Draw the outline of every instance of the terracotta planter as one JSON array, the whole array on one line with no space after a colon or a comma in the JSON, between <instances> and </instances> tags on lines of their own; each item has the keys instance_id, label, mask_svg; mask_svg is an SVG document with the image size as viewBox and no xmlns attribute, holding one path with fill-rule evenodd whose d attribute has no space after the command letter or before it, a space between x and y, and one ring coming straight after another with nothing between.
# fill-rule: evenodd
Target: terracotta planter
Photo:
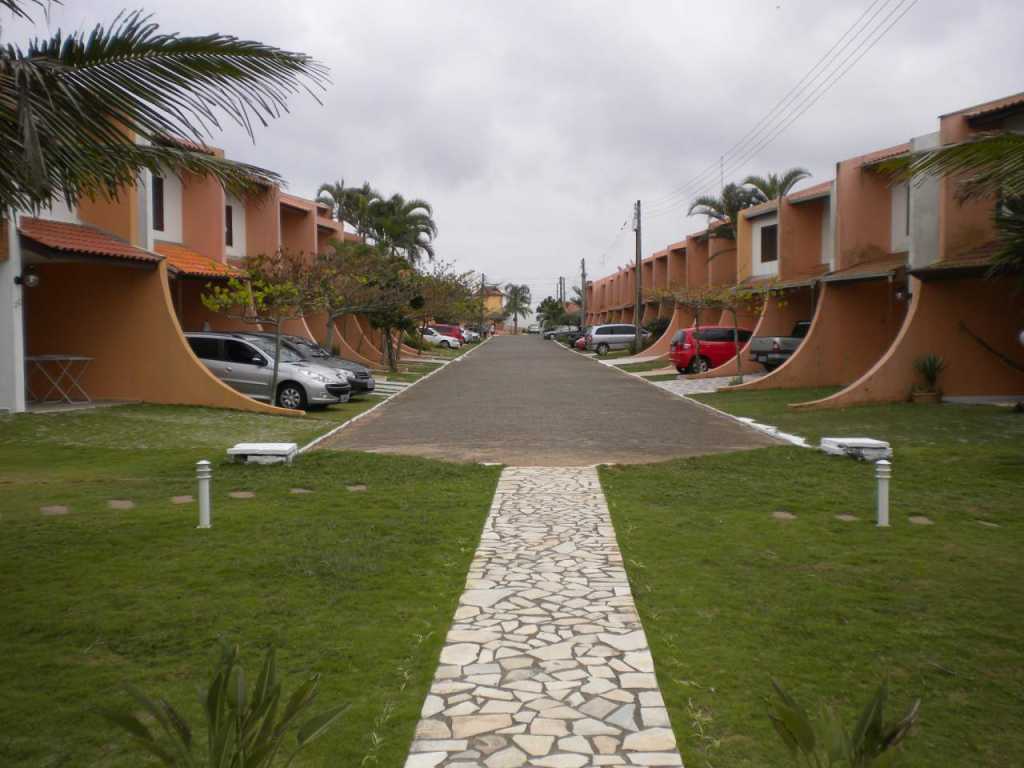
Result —
<instances>
[{"instance_id":1,"label":"terracotta planter","mask_svg":"<svg viewBox=\"0 0 1024 768\"><path fill-rule=\"evenodd\" d=\"M937 404L941 402L941 393L936 391L916 391L912 393L912 399L914 403L921 404Z\"/></svg>"}]
</instances>

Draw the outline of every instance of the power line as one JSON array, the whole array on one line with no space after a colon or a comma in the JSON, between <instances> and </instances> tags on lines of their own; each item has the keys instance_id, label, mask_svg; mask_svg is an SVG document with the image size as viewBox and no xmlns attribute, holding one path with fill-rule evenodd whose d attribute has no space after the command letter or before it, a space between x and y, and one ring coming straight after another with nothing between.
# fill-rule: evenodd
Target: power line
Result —
<instances>
[{"instance_id":1,"label":"power line","mask_svg":"<svg viewBox=\"0 0 1024 768\"><path fill-rule=\"evenodd\" d=\"M894 5L889 6L889 0L875 9L879 0L875 0L853 26L855 26L875 7L867 23L836 50L838 42L827 53L833 61L857 39L861 38L854 48L834 68L829 63L824 79L812 86L810 91L791 97L796 87L782 100L787 104L785 111L746 135L749 139L737 143L730 150L732 157L728 165L730 173L769 144L805 113L845 76L916 4L919 0L896 0ZM709 183L709 174L725 174L720 161L694 177L684 186L662 198L660 203L649 206L648 219L676 212L677 198L681 201L689 195L706 188ZM861 35L887 6L890 11L865 35ZM850 29L839 40L846 38ZM812 80L818 80L818 74ZM744 147L737 149L744 142Z\"/></svg>"}]
</instances>

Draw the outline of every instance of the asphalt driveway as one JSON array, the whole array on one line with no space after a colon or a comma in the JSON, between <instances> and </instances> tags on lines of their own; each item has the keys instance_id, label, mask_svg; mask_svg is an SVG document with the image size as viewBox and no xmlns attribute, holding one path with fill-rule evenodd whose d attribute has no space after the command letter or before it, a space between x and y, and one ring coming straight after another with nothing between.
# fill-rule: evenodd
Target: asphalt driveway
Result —
<instances>
[{"instance_id":1,"label":"asphalt driveway","mask_svg":"<svg viewBox=\"0 0 1024 768\"><path fill-rule=\"evenodd\" d=\"M779 445L775 440L705 408L534 336L496 337L470 355L455 362L341 432L325 448L408 454L456 461L497 462L512 465L580 466L601 463L647 463L671 458Z\"/></svg>"}]
</instances>

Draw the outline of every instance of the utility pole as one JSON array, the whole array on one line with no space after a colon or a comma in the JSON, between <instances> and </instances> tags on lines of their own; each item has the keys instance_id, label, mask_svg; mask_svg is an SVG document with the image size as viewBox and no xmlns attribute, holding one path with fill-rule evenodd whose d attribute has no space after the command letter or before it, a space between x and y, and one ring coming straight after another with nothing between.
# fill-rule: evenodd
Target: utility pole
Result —
<instances>
[{"instance_id":1,"label":"utility pole","mask_svg":"<svg viewBox=\"0 0 1024 768\"><path fill-rule=\"evenodd\" d=\"M585 257L581 261L581 299L579 330L582 330L586 325L587 301L587 287L586 272Z\"/></svg>"},{"instance_id":2,"label":"utility pole","mask_svg":"<svg viewBox=\"0 0 1024 768\"><path fill-rule=\"evenodd\" d=\"M640 350L641 344L640 323L641 301L642 237L641 226L641 201L637 200L635 204L634 215L635 249L635 280L634 325L635 332L633 353L637 354Z\"/></svg>"},{"instance_id":3,"label":"utility pole","mask_svg":"<svg viewBox=\"0 0 1024 768\"><path fill-rule=\"evenodd\" d=\"M485 324L486 304L486 277L484 273L481 273L481 286L480 290L481 296L480 331L482 337L486 338Z\"/></svg>"}]
</instances>

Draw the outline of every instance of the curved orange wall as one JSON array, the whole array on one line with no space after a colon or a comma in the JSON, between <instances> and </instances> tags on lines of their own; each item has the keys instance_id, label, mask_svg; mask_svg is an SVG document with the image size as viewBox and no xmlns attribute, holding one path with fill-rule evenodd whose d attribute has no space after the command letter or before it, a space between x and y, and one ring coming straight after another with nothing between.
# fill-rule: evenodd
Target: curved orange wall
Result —
<instances>
[{"instance_id":1,"label":"curved orange wall","mask_svg":"<svg viewBox=\"0 0 1024 768\"><path fill-rule=\"evenodd\" d=\"M218 312L212 312L203 305L201 297L210 281L206 279L179 278L170 281L169 288L180 325L184 331L201 331L208 322L210 330L229 332L260 331L260 325L247 323Z\"/></svg>"},{"instance_id":2,"label":"curved orange wall","mask_svg":"<svg viewBox=\"0 0 1024 768\"><path fill-rule=\"evenodd\" d=\"M674 311L669 325L665 331L648 349L643 352L644 356L662 357L668 354L670 350L671 339L679 329L689 327L693 321L693 314L691 310L685 307L677 306Z\"/></svg>"},{"instance_id":3,"label":"curved orange wall","mask_svg":"<svg viewBox=\"0 0 1024 768\"><path fill-rule=\"evenodd\" d=\"M152 267L138 268L127 266L90 263L39 264L40 285L26 293L25 319L28 354L73 354L94 357L82 380L85 390L95 399L209 406L256 412L296 416L302 413L267 405L244 396L216 379L192 352L182 334L171 303L165 263Z\"/></svg>"},{"instance_id":4,"label":"curved orange wall","mask_svg":"<svg viewBox=\"0 0 1024 768\"><path fill-rule=\"evenodd\" d=\"M1004 355L1024 368L1024 351L1017 337L1024 324L1024 300L1015 299L1013 280L976 279L912 281L913 300L904 325L889 350L867 373L843 390L825 399L791 405L800 409L836 408L868 403L905 400L919 378L913 368L914 359L933 352L946 360L947 368L940 377L939 384L945 395L1024 395L1024 372L1014 369L986 350L961 327L961 323Z\"/></svg>"},{"instance_id":5,"label":"curved orange wall","mask_svg":"<svg viewBox=\"0 0 1024 768\"><path fill-rule=\"evenodd\" d=\"M379 364L356 352L349 344L342 332L340 320L335 320L331 344L332 349L337 348L342 358L353 361L368 367L376 368ZM307 326L313 331L317 343L324 345L326 340L326 316L323 312L307 317Z\"/></svg>"},{"instance_id":6,"label":"curved orange wall","mask_svg":"<svg viewBox=\"0 0 1024 768\"><path fill-rule=\"evenodd\" d=\"M739 385L735 389L793 388L844 385L858 378L880 358L897 334L905 313L905 303L895 301L893 285L888 280L876 280L821 284L819 301L810 331L798 349L785 364L761 379Z\"/></svg>"}]
</instances>

